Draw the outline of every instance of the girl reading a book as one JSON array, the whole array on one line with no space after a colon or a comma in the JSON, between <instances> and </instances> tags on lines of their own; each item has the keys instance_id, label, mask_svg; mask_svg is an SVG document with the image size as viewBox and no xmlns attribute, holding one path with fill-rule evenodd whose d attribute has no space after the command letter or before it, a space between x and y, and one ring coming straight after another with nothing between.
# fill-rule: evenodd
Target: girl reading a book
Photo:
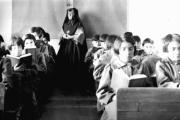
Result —
<instances>
[{"instance_id":1,"label":"girl reading a book","mask_svg":"<svg viewBox=\"0 0 180 120\"><path fill-rule=\"evenodd\" d=\"M105 108L101 118L101 120L115 120L116 118L116 95L118 89L121 88L128 87L129 81L129 77L135 74L136 74L137 70L136 65L137 67L137 63L133 62L134 53L135 49L135 44L134 40L130 37L128 38L124 38L119 48L119 55L116 57L112 58L111 62L105 66L99 85L96 95L98 100L104 107Z\"/></svg>"},{"instance_id":2,"label":"girl reading a book","mask_svg":"<svg viewBox=\"0 0 180 120\"><path fill-rule=\"evenodd\" d=\"M180 82L180 35L178 34L168 34L163 40L164 45L163 48L164 52L168 53L167 54L167 58L165 58L157 62L156 67L156 73L157 83L158 87L175 88L179 88Z\"/></svg>"},{"instance_id":3,"label":"girl reading a book","mask_svg":"<svg viewBox=\"0 0 180 120\"><path fill-rule=\"evenodd\" d=\"M35 92L37 88L36 89L36 85L39 79L38 78L38 74L36 66L35 67L32 63L22 62L21 63L17 63L13 68L13 83L17 86L15 86L17 90L16 96L19 100L17 104L18 104L17 108L16 108L18 115L15 117L19 117L17 119L35 120L35 112L37 105L37 101ZM13 35L12 38L11 45L11 49L10 49L12 58L13 57L20 57L23 55L24 41L17 35ZM31 59L30 61L32 61L32 56Z\"/></svg>"},{"instance_id":4,"label":"girl reading a book","mask_svg":"<svg viewBox=\"0 0 180 120\"><path fill-rule=\"evenodd\" d=\"M24 38L24 49L25 47L24 52L27 53L25 54L30 53L32 54L33 62L37 65L38 71L40 71L46 73L47 69L46 65L45 56L43 53L40 53L39 48L38 50L35 44L35 37L31 34L26 34Z\"/></svg>"}]
</instances>

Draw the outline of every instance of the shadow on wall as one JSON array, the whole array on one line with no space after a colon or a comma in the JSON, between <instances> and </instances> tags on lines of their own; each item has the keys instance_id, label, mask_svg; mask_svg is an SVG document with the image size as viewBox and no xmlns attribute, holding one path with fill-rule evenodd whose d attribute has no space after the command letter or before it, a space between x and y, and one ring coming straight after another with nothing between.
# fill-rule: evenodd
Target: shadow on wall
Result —
<instances>
[{"instance_id":1,"label":"shadow on wall","mask_svg":"<svg viewBox=\"0 0 180 120\"><path fill-rule=\"evenodd\" d=\"M98 31L99 29L104 30L105 28L101 19L103 18L98 18L97 15L90 13L85 13L87 14L82 14L81 19L83 23L85 29L86 35L87 38L91 38L94 34L100 34L100 31Z\"/></svg>"}]
</instances>

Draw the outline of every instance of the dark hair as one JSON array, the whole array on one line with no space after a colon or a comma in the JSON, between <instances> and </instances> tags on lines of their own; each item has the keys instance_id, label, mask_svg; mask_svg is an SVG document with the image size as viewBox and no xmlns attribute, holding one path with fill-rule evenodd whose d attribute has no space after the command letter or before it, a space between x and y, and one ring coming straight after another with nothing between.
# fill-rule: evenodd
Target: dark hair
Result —
<instances>
[{"instance_id":1,"label":"dark hair","mask_svg":"<svg viewBox=\"0 0 180 120\"><path fill-rule=\"evenodd\" d=\"M104 34L100 35L100 40L104 42L105 41L106 41L109 35L107 34Z\"/></svg>"},{"instance_id":2,"label":"dark hair","mask_svg":"<svg viewBox=\"0 0 180 120\"><path fill-rule=\"evenodd\" d=\"M112 48L113 45L116 38L116 35L109 35L106 40L107 41L106 45L107 43L107 47L108 49Z\"/></svg>"},{"instance_id":3,"label":"dark hair","mask_svg":"<svg viewBox=\"0 0 180 120\"><path fill-rule=\"evenodd\" d=\"M41 38L44 36L45 32L45 30L41 27L35 27L31 29L32 31L32 33L36 33L40 39Z\"/></svg>"},{"instance_id":4,"label":"dark hair","mask_svg":"<svg viewBox=\"0 0 180 120\"><path fill-rule=\"evenodd\" d=\"M116 35L116 37L115 41L118 41L122 43L123 39L122 40L121 36Z\"/></svg>"},{"instance_id":5,"label":"dark hair","mask_svg":"<svg viewBox=\"0 0 180 120\"><path fill-rule=\"evenodd\" d=\"M142 46L143 46L147 43L154 44L154 41L149 38L147 38L143 41Z\"/></svg>"},{"instance_id":6,"label":"dark hair","mask_svg":"<svg viewBox=\"0 0 180 120\"><path fill-rule=\"evenodd\" d=\"M0 37L0 43L3 42L4 42L4 40L1 34Z\"/></svg>"},{"instance_id":7,"label":"dark hair","mask_svg":"<svg viewBox=\"0 0 180 120\"><path fill-rule=\"evenodd\" d=\"M35 32L37 27L31 27L30 32L33 33Z\"/></svg>"},{"instance_id":8,"label":"dark hair","mask_svg":"<svg viewBox=\"0 0 180 120\"><path fill-rule=\"evenodd\" d=\"M35 43L36 40L34 36L35 35L30 34L26 34L24 40L25 43L26 39L32 39Z\"/></svg>"},{"instance_id":9,"label":"dark hair","mask_svg":"<svg viewBox=\"0 0 180 120\"><path fill-rule=\"evenodd\" d=\"M11 40L10 51L12 47L13 46L17 45L18 46L22 46L23 49L24 47L24 42L20 36L15 34L13 36L12 34Z\"/></svg>"},{"instance_id":10,"label":"dark hair","mask_svg":"<svg viewBox=\"0 0 180 120\"><path fill-rule=\"evenodd\" d=\"M92 41L99 41L100 37L100 35L99 34L95 34L94 36L93 34Z\"/></svg>"},{"instance_id":11,"label":"dark hair","mask_svg":"<svg viewBox=\"0 0 180 120\"><path fill-rule=\"evenodd\" d=\"M50 34L46 32L45 31L44 38L48 41L50 41Z\"/></svg>"},{"instance_id":12,"label":"dark hair","mask_svg":"<svg viewBox=\"0 0 180 120\"><path fill-rule=\"evenodd\" d=\"M139 36L135 35L134 34L133 38L135 42L141 42L141 40Z\"/></svg>"},{"instance_id":13,"label":"dark hair","mask_svg":"<svg viewBox=\"0 0 180 120\"><path fill-rule=\"evenodd\" d=\"M163 43L163 52L168 52L168 49L167 49L170 42L175 41L179 43L180 43L180 35L178 34L168 34L162 39Z\"/></svg>"},{"instance_id":14,"label":"dark hair","mask_svg":"<svg viewBox=\"0 0 180 120\"><path fill-rule=\"evenodd\" d=\"M117 37L116 35L110 35L108 36L106 41L107 41L113 44Z\"/></svg>"},{"instance_id":15,"label":"dark hair","mask_svg":"<svg viewBox=\"0 0 180 120\"><path fill-rule=\"evenodd\" d=\"M74 8L69 8L71 9L67 9L67 11L65 19L63 25L64 27L64 24L69 22L68 13L68 11L72 11L73 10L74 11L74 15L72 19L72 23L74 24L78 22L83 26L81 20L79 16L78 9Z\"/></svg>"},{"instance_id":16,"label":"dark hair","mask_svg":"<svg viewBox=\"0 0 180 120\"><path fill-rule=\"evenodd\" d=\"M125 32L124 35L125 40L126 38L133 37L133 33L131 32Z\"/></svg>"},{"instance_id":17,"label":"dark hair","mask_svg":"<svg viewBox=\"0 0 180 120\"><path fill-rule=\"evenodd\" d=\"M113 45L118 44L120 46L117 48L113 47L114 52L117 54L119 54L119 48L121 45L122 41L123 41L121 37L116 35L116 37Z\"/></svg>"},{"instance_id":18,"label":"dark hair","mask_svg":"<svg viewBox=\"0 0 180 120\"><path fill-rule=\"evenodd\" d=\"M136 51L135 40L134 41L133 37L127 37L125 38L124 38L122 42L127 42L133 45L134 47L134 56L136 54L137 50Z\"/></svg>"}]
</instances>

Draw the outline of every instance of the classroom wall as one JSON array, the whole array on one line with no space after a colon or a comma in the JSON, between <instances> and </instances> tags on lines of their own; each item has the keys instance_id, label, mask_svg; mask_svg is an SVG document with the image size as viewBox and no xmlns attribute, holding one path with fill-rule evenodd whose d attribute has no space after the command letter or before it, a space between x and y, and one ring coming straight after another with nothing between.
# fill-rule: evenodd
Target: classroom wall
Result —
<instances>
[{"instance_id":1,"label":"classroom wall","mask_svg":"<svg viewBox=\"0 0 180 120\"><path fill-rule=\"evenodd\" d=\"M180 20L180 16L177 11L180 11L179 4L179 0L143 0L75 0L75 7L79 8L79 13L82 20L86 29L87 36L89 37L96 33L107 33L122 34L127 30L139 35L144 39L146 37L150 37L156 41L160 41L163 36L168 33L179 33ZM28 32L30 27L35 26L42 26L45 30L51 34L51 38L55 39L59 39L58 35L65 17L66 11L66 0L0 0L0 32L6 40L9 40L11 33L18 33L23 34Z\"/></svg>"},{"instance_id":2,"label":"classroom wall","mask_svg":"<svg viewBox=\"0 0 180 120\"><path fill-rule=\"evenodd\" d=\"M61 29L61 27L63 23L66 12L66 0L13 0L12 7L13 11L12 12L12 33L21 33L23 34L28 32L30 27L35 26L42 26L46 31L50 32L52 38L59 38L58 34ZM93 34L97 33L101 34L102 33L109 33L120 34L126 31L127 20L126 9L127 5L126 0L74 0L74 6L79 9L79 13L82 20L86 29L87 37L91 37Z\"/></svg>"},{"instance_id":3,"label":"classroom wall","mask_svg":"<svg viewBox=\"0 0 180 120\"><path fill-rule=\"evenodd\" d=\"M0 0L0 33L6 41L10 39L12 27L12 0Z\"/></svg>"},{"instance_id":4,"label":"classroom wall","mask_svg":"<svg viewBox=\"0 0 180 120\"><path fill-rule=\"evenodd\" d=\"M176 33L180 34L180 28L179 30L180 24L180 15L179 13L180 9L179 4L179 0L128 0L128 14L127 12L128 27L127 27L129 31L131 31L135 34L140 35L142 39L143 40L148 37L154 40L155 42L155 46L158 51L161 51L161 39L166 35L170 33Z\"/></svg>"}]
</instances>

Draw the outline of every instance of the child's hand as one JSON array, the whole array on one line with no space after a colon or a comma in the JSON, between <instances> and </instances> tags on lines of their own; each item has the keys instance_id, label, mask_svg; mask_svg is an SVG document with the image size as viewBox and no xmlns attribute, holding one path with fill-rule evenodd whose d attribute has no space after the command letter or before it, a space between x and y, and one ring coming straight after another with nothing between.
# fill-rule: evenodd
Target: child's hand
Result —
<instances>
[{"instance_id":1,"label":"child's hand","mask_svg":"<svg viewBox=\"0 0 180 120\"><path fill-rule=\"evenodd\" d=\"M19 69L21 68L17 66L19 65L17 64L15 65L14 66L14 71L18 70Z\"/></svg>"},{"instance_id":2,"label":"child's hand","mask_svg":"<svg viewBox=\"0 0 180 120\"><path fill-rule=\"evenodd\" d=\"M112 101L115 101L117 97L116 96L115 94L112 99Z\"/></svg>"}]
</instances>

